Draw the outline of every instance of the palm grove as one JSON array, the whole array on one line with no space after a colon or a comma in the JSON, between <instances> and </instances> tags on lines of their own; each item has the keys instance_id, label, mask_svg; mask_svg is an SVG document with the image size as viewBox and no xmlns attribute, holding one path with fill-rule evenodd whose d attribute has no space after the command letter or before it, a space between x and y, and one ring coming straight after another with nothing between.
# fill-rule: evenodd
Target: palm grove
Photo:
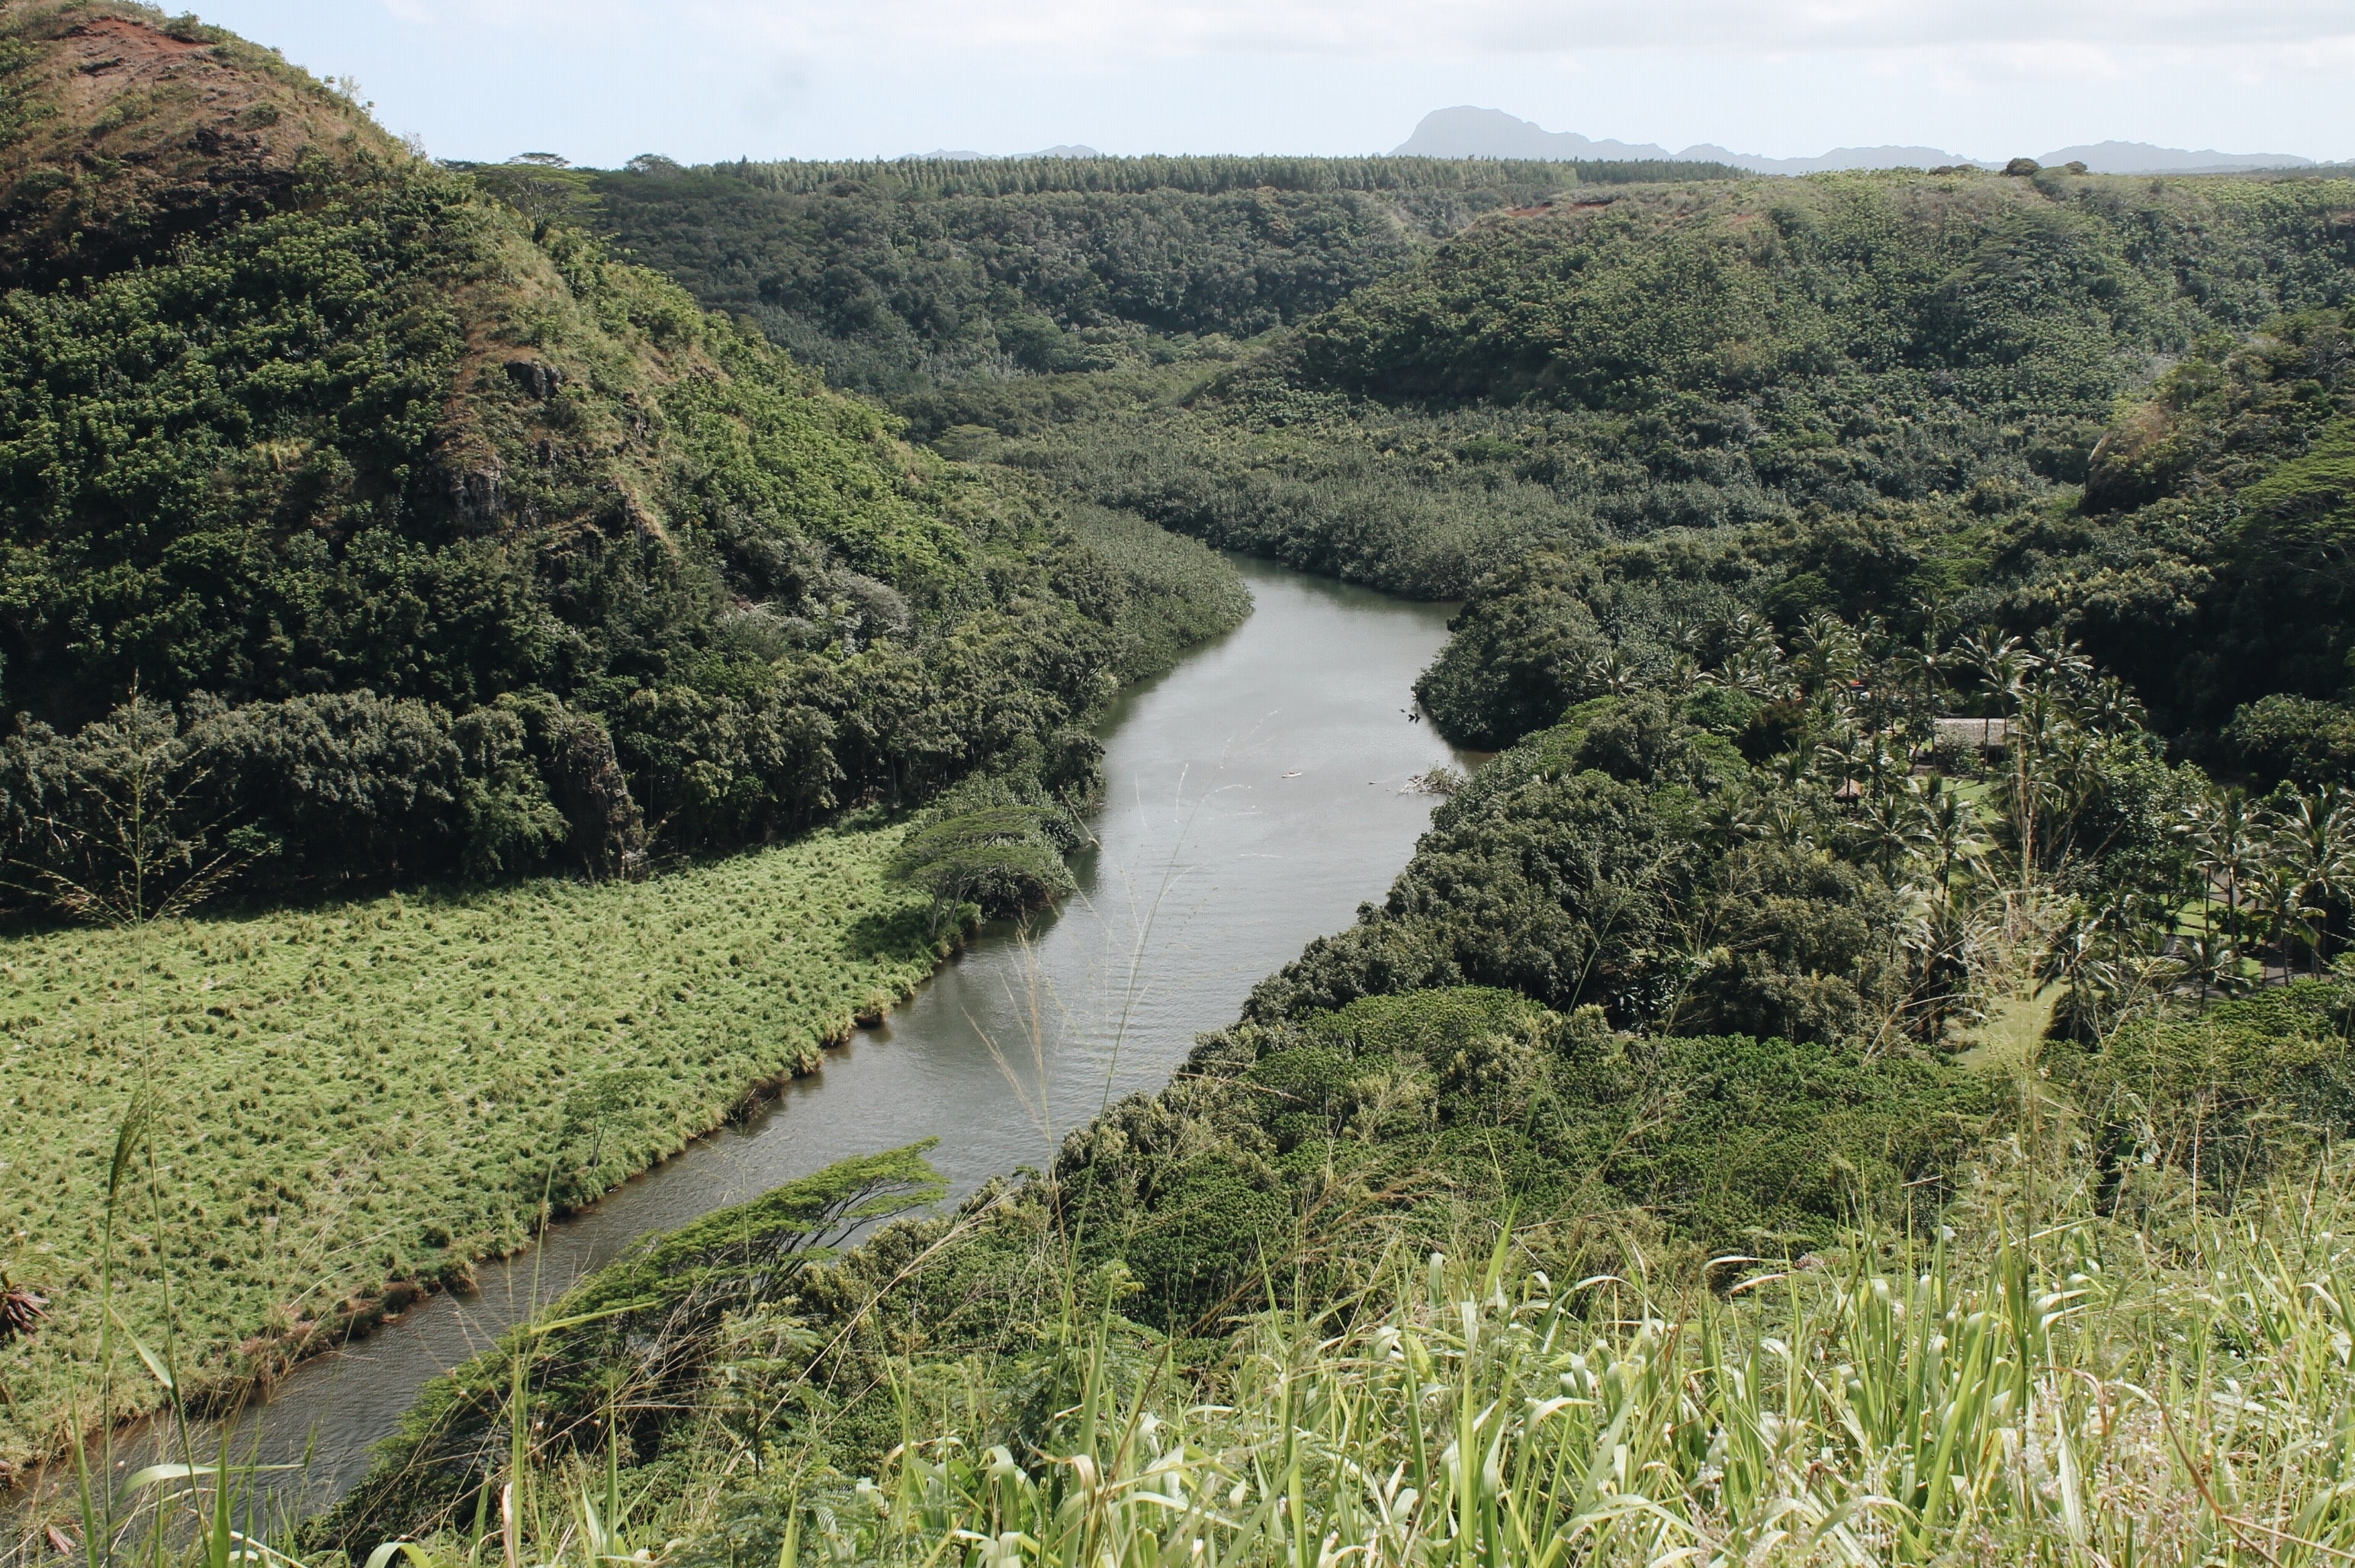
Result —
<instances>
[{"instance_id":1,"label":"palm grove","mask_svg":"<svg viewBox=\"0 0 2355 1568\"><path fill-rule=\"evenodd\" d=\"M2355 200L2343 178L2110 179L2051 171L1742 179L1723 169L1265 159L445 169L406 155L339 97L227 35L113 3L30 6L5 21L5 840L27 967L67 920L235 946L228 915L425 888L530 901L536 875L701 889L749 846L823 844L874 907L872 965L932 963L973 920L1060 897L1095 785L1103 702L1245 612L1219 546L1465 605L1417 695L1452 737L1498 752L1446 800L1388 897L1268 977L1178 1074L944 1215L919 1149L857 1161L650 1244L431 1390L348 1501L272 1550L448 1561L979 1562L1732 1560L2318 1561L2345 1552L2341 1219L2355 864L2348 598ZM6 1375L65 1425L89 1386L112 1412L237 1386L235 1335L190 1345L203 1374L153 1381L123 1354L174 1324L164 1284L248 1266L167 1225L162 1170L251 1109L193 1095L70 1155L86 1265L11 1251ZM603 1189L754 1086L714 1081L659 1131L517 1115L493 1153L511 1229ZM226 1543L236 1486L85 1490L75 1550L179 1551L168 1517ZM694 895L666 941L733 973L761 897ZM428 1260L391 1252L353 1266L463 1276L470 1245L433 1220ZM73 1111L118 1110L135 1050L98 1055ZM176 1019L193 1061L243 1027L234 1007ZM273 1177L223 1207L274 1222L306 1196ZM597 1059L572 1097L621 1105L646 1085ZM750 1072L682 1034L670 1074ZM408 938L399 904L368 917L369 968ZM795 1029L838 1027L820 985Z\"/></svg>"}]
</instances>

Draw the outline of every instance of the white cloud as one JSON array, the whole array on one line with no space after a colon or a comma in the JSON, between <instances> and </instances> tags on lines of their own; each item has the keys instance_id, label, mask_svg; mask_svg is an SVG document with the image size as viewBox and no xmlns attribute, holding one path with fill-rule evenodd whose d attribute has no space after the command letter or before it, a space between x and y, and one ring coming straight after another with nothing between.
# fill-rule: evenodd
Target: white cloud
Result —
<instances>
[{"instance_id":1,"label":"white cloud","mask_svg":"<svg viewBox=\"0 0 2355 1568\"><path fill-rule=\"evenodd\" d=\"M1491 56L1643 48L1715 53L1854 51L2086 46L2108 49L2169 48L2289 53L2355 38L2355 12L2342 0L694 0L666 11L715 35L783 43L906 41L1119 58L1142 54L1287 54L1369 57ZM442 0L484 16L558 10L544 0ZM625 8L633 0L603 0L592 9Z\"/></svg>"},{"instance_id":2,"label":"white cloud","mask_svg":"<svg viewBox=\"0 0 2355 1568\"><path fill-rule=\"evenodd\" d=\"M2355 0L193 0L213 19L273 44L320 73L358 74L400 123L423 126L438 153L488 157L538 144L607 164L650 148L685 158L870 155L940 145L1009 150L1073 140L1125 151L1368 151L1395 145L1431 108L1487 103L1560 130L1678 146L1706 141L1783 156L1879 143L1924 144L1967 154L2027 151L2108 137L2342 158L2354 150L2344 85L2355 77Z\"/></svg>"}]
</instances>

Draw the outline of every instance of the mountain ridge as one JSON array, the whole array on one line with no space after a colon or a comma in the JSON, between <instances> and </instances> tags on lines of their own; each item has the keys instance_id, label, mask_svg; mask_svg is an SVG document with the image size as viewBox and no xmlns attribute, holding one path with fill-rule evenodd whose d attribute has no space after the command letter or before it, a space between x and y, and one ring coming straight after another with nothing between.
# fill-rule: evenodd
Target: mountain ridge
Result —
<instances>
[{"instance_id":1,"label":"mountain ridge","mask_svg":"<svg viewBox=\"0 0 2355 1568\"><path fill-rule=\"evenodd\" d=\"M1619 158L1722 163L1757 174L1796 175L1844 169L1957 165L1999 168L2003 161L1971 158L1930 146L1891 144L1835 148L1814 157L1778 158L1699 143L1676 152L1657 144L1592 139L1576 133L1553 132L1505 112L1461 104L1427 113L1392 155L1549 159ZM2110 140L2065 147L2043 155L2035 161L2050 165L2083 161L2093 173L2130 174L2222 173L2315 166L2316 160L2293 154L2230 154L2212 149L2166 148L2145 143Z\"/></svg>"}]
</instances>

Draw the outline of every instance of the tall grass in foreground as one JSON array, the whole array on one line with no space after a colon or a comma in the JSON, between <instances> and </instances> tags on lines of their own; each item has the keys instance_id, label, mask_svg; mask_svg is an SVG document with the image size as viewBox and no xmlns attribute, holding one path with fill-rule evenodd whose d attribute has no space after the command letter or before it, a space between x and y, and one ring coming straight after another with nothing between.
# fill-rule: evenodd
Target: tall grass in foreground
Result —
<instances>
[{"instance_id":1,"label":"tall grass in foreground","mask_svg":"<svg viewBox=\"0 0 2355 1568\"><path fill-rule=\"evenodd\" d=\"M879 1477L798 1516L784 1560L1070 1564L1494 1564L1748 1563L2326 1563L2355 1558L2354 1381L2355 1272L2343 1242L2342 1165L2309 1189L2236 1220L2201 1221L2180 1255L2160 1260L2088 1213L2021 1238L1996 1221L1978 1249L1856 1246L1848 1262L1753 1274L1727 1294L1672 1307L1618 1277L1560 1283L1518 1264L1509 1240L1481 1259L1396 1260L1367 1299L1309 1322L1272 1314L1251 1328L1231 1375L1204 1391L1163 1376L1124 1403L1109 1394L1100 1339L1081 1398L1063 1418L1075 1441L1043 1462L945 1432L913 1435Z\"/></svg>"},{"instance_id":2,"label":"tall grass in foreground","mask_svg":"<svg viewBox=\"0 0 2355 1568\"><path fill-rule=\"evenodd\" d=\"M589 1462L536 1482L546 1514L478 1520L472 1545L402 1547L413 1568L485 1562L601 1564L630 1557L782 1568L824 1563L1331 1568L1348 1563L1445 1565L1762 1563L2325 1564L2355 1559L2355 1263L2345 1242L2347 1163L2331 1162L2305 1188L2188 1225L2166 1253L2077 1200L2077 1211L2022 1236L1991 1209L1982 1228L1917 1249L1859 1235L1839 1258L1774 1270L1731 1258L1732 1289L1678 1301L1657 1299L1634 1277L1550 1281L1508 1236L1479 1255L1391 1258L1362 1297L1309 1319L1272 1310L1245 1328L1226 1371L1199 1381L1167 1364L1140 1379L1114 1371L1123 1338L1110 1320L1077 1335L1083 1366L1046 1452L1013 1453L976 1431L914 1431L871 1478L763 1478L785 1522L746 1552L708 1536L719 1475L633 1536L614 1475Z\"/></svg>"},{"instance_id":3,"label":"tall grass in foreground","mask_svg":"<svg viewBox=\"0 0 2355 1568\"><path fill-rule=\"evenodd\" d=\"M787 1521L743 1568L838 1563L1164 1568L1165 1564L1560 1564L1791 1563L2318 1564L2355 1559L2355 1259L2347 1238L2349 1161L2335 1160L2232 1217L2190 1220L2167 1249L2100 1216L2083 1191L2071 1212L2022 1235L1991 1207L1981 1224L1920 1248L1859 1235L1845 1252L1777 1270L1728 1258L1729 1291L1665 1300L1634 1276L1551 1281L1508 1235L1481 1254L1387 1259L1362 1296L1310 1318L1271 1310L1245 1326L1222 1372L1114 1375L1124 1335L1113 1321L1075 1326L1082 1367L1045 1452L1011 1453L979 1431L913 1430L874 1477L847 1481L769 1467L758 1482ZM748 1482L731 1460L640 1519L613 1454L535 1469L520 1420L508 1477L458 1538L385 1546L371 1568L730 1561L728 1548L701 1542L721 1493ZM123 1561L290 1562L223 1521L237 1511L219 1470L196 1462L175 1475L216 1495L184 1495L186 1546L133 1545Z\"/></svg>"}]
</instances>

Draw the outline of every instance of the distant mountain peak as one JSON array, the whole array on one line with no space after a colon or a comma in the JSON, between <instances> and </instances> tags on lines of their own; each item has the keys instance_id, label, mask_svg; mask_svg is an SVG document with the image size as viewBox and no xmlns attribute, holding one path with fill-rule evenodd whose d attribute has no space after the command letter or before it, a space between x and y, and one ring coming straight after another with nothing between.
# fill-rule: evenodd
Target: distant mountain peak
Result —
<instances>
[{"instance_id":1,"label":"distant mountain peak","mask_svg":"<svg viewBox=\"0 0 2355 1568\"><path fill-rule=\"evenodd\" d=\"M1595 141L1576 133L1549 132L1538 124L1497 110L1466 105L1434 111L1425 115L1407 141L1394 150L1393 156L1486 157L1561 160L1589 159L1666 159L1676 155L1653 144L1633 144L1614 141Z\"/></svg>"},{"instance_id":2,"label":"distant mountain peak","mask_svg":"<svg viewBox=\"0 0 2355 1568\"><path fill-rule=\"evenodd\" d=\"M1660 145L1592 139L1575 133L1557 132L1498 110L1462 104L1427 113L1392 155L1559 160L1645 159L1721 163L1758 174L1798 175L1833 170L1969 165L2000 168L2001 163L1965 157L1935 147L1911 145L1840 147L1813 157L1776 158L1701 143L1673 152ZM2149 144L2114 140L2051 151L2036 160L2050 166L2082 161L2094 173L2138 174L2215 173L2313 166L2314 159L2286 154L2233 154L2161 147Z\"/></svg>"},{"instance_id":3,"label":"distant mountain peak","mask_svg":"<svg viewBox=\"0 0 2355 1568\"><path fill-rule=\"evenodd\" d=\"M2198 151L2158 146L2147 143L2111 140L2100 143L2066 147L2045 155L2038 161L2048 165L2082 160L2092 172L2123 174L2214 173L2315 166L2315 159L2286 154L2228 154L2211 149Z\"/></svg>"}]
</instances>

